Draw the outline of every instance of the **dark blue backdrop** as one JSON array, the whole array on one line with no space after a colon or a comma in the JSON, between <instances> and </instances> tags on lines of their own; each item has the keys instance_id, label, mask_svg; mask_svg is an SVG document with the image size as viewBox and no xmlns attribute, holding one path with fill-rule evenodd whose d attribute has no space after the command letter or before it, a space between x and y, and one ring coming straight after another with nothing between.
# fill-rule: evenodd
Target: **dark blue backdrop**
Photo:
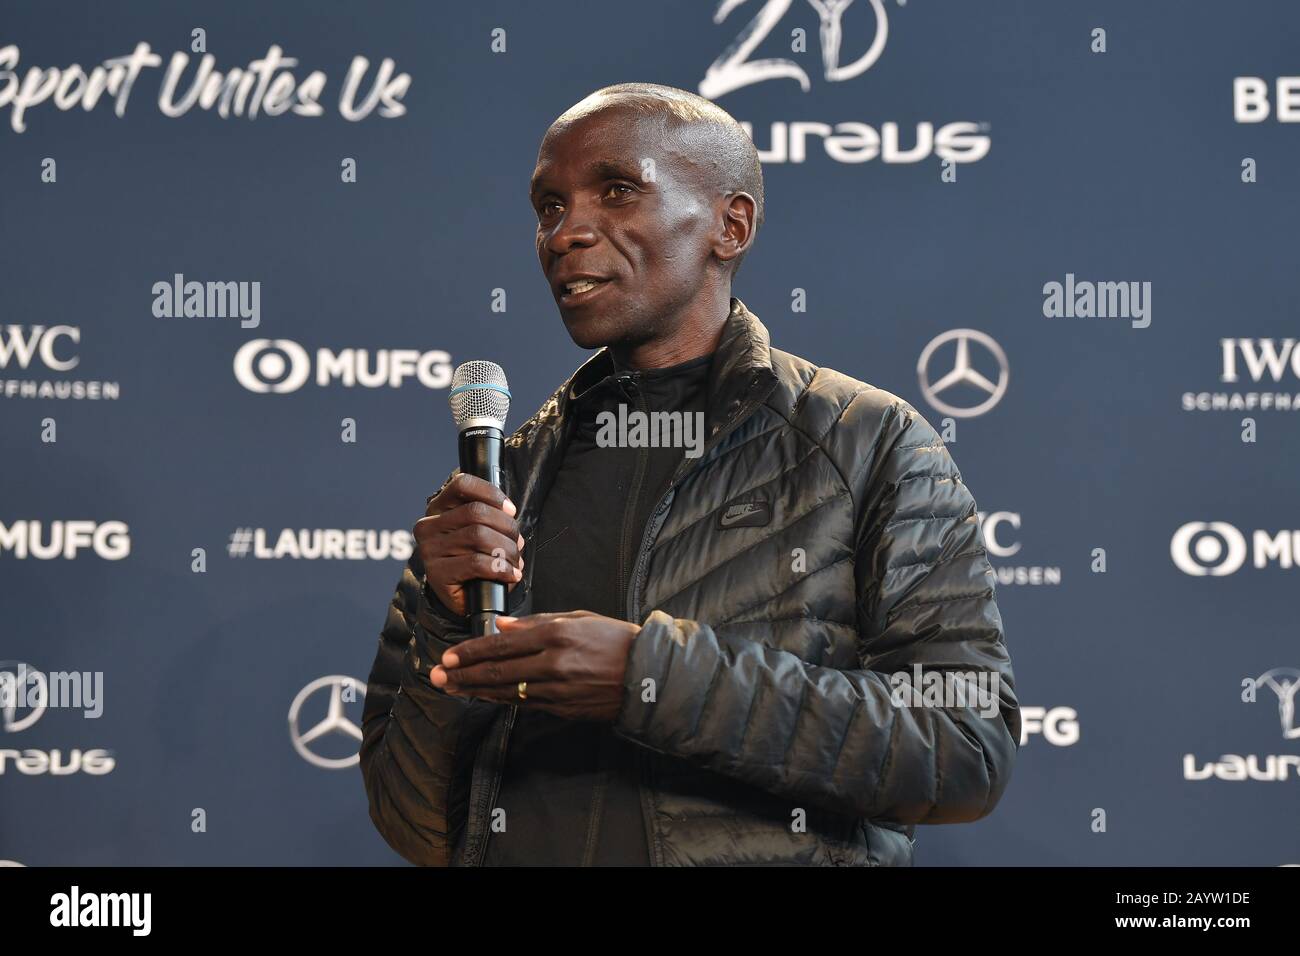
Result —
<instances>
[{"instance_id":1,"label":"dark blue backdrop","mask_svg":"<svg viewBox=\"0 0 1300 956\"><path fill-rule=\"evenodd\" d=\"M429 368L490 357L509 371L517 425L585 356L567 338L536 262L526 188L540 138L554 117L598 86L635 79L695 89L762 4L745 3L714 24L715 2L169 3L127 3L4 4L0 44L19 48L0 93L4 104L32 66L87 69L147 41L164 62L141 73L120 118L109 95L91 111L36 104L15 133L11 104L0 111L0 623L0 660L55 672L103 672L103 716L66 708L5 708L0 744L0 858L28 864L400 863L370 825L358 769L320 766L355 754L355 739L332 732L296 749L287 718L297 696L321 677L365 678L400 565L400 542L378 560L231 557L236 529L263 529L271 550L283 529L357 529L405 532L455 460L446 391L407 377L399 387L315 383L281 393L252 392L233 372L236 352L253 339L289 340L268 354L319 367L318 350L442 351ZM887 19L887 41L869 70L828 81L812 5L768 3L779 18L748 57L792 59L810 78L756 81L717 98L771 151L774 123L898 124L900 148L915 146L919 124L970 123L988 155L950 168L930 149L914 162L841 162L811 133L803 162L766 162L767 220L735 289L783 348L900 394L942 429L946 405L979 404L978 387L923 394L917 360L936 337L961 328L988 335L1005 355L1005 393L985 413L953 417L951 450L985 513L1021 702L1048 730L1028 734L1009 792L990 819L919 831L918 864L1276 864L1300 862L1295 770L1300 734L1281 707L1300 666L1290 603L1300 549L1293 414L1272 408L1197 410L1199 393L1288 396L1300 391L1287 357L1296 332L1295 223L1300 126L1279 120L1277 78L1300 74L1300 7L1287 3L858 1L843 16L842 66L860 58ZM298 79L323 71L322 116L221 116L197 107L174 119L159 111L159 92L172 52L189 50L197 27L222 72L282 47ZM153 284L186 280L260 282L260 320L155 317ZM1150 283L1150 326L1119 318L1045 317L1044 284L1077 281ZM403 116L344 119L338 97L353 56L368 57L363 94L385 57L411 78ZM1272 107L1263 122L1234 121L1234 77L1261 77ZM29 553L82 521L97 523L102 545L42 560ZM42 383L109 382L118 398L24 397ZM298 738L326 716L327 684L300 704ZM1281 770L1285 780L1234 779L1235 754ZM958 360L953 339L932 349L926 375L936 381ZM1002 368L977 337L970 358L995 385ZM1254 703L1242 701L1242 681L1268 675ZM270 358L244 378L281 382ZM341 181L344 159L356 160L356 182Z\"/></svg>"}]
</instances>

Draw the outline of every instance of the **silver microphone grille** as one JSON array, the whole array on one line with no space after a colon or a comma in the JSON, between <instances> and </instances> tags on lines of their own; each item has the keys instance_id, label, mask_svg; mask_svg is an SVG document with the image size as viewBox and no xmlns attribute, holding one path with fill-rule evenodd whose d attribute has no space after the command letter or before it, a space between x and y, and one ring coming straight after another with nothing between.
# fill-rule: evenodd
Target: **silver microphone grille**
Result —
<instances>
[{"instance_id":1,"label":"silver microphone grille","mask_svg":"<svg viewBox=\"0 0 1300 956\"><path fill-rule=\"evenodd\" d=\"M449 395L449 401L458 431L468 427L489 425L503 430L509 409L510 395L505 374L500 366L490 361L474 360L462 364L455 370Z\"/></svg>"}]
</instances>

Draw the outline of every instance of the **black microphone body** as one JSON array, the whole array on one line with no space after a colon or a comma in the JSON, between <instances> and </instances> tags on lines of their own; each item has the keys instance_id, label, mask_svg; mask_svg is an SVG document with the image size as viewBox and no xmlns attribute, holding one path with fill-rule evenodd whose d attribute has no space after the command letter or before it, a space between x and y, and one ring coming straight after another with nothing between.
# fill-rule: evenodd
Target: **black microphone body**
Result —
<instances>
[{"instance_id":1,"label":"black microphone body","mask_svg":"<svg viewBox=\"0 0 1300 956\"><path fill-rule=\"evenodd\" d=\"M498 489L502 487L500 478L501 456L504 436L502 430L488 426L474 426L460 432L458 441L459 465L462 473L472 475L488 482ZM495 580L470 580L463 584L467 612L473 637L497 633L496 617L505 612L506 584ZM509 563L503 555L493 559Z\"/></svg>"},{"instance_id":2,"label":"black microphone body","mask_svg":"<svg viewBox=\"0 0 1300 956\"><path fill-rule=\"evenodd\" d=\"M448 399L458 434L459 467L462 473L475 476L501 490L501 464L504 430L510 402L510 394L505 374L499 365L485 360L472 360L460 365L454 372ZM497 634L496 618L505 611L506 584L493 580L470 580L462 584L472 636ZM493 556L493 570L499 570L498 560L507 567L512 565L501 553Z\"/></svg>"}]
</instances>

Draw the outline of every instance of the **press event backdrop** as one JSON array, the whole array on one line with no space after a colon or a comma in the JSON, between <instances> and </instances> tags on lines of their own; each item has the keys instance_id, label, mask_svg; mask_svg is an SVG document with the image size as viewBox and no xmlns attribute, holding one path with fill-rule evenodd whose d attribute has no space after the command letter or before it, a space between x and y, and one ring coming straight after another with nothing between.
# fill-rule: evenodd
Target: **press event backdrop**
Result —
<instances>
[{"instance_id":1,"label":"press event backdrop","mask_svg":"<svg viewBox=\"0 0 1300 956\"><path fill-rule=\"evenodd\" d=\"M456 460L445 386L455 363L489 357L509 371L517 426L586 356L568 340L535 258L527 184L540 138L554 117L602 84L648 80L704 92L750 126L765 161L768 218L735 288L783 348L902 395L941 430L981 509L1025 719L1025 740L1007 796L981 823L919 830L918 864L1300 864L1294 605L1298 577L1296 213L1300 124L1300 7L1287 3L863 0L850 4L790 2L166 3L4 3L0 18L0 576L0 661L91 692L77 709L39 692L4 705L0 750L0 858L24 864L400 864L371 826L355 755L364 682L415 519ZM221 79L278 53L283 76L240 104L191 99L202 50ZM244 310L231 318L185 315L184 283L229 282ZM139 52L88 111L84 70Z\"/></svg>"}]
</instances>

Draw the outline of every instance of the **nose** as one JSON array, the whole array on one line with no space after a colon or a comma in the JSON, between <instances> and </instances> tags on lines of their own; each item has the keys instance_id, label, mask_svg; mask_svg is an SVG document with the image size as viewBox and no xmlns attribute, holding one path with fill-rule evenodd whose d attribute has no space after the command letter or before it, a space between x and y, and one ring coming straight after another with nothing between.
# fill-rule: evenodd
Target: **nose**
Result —
<instances>
[{"instance_id":1,"label":"nose","mask_svg":"<svg viewBox=\"0 0 1300 956\"><path fill-rule=\"evenodd\" d=\"M563 255L575 248L584 248L593 246L597 241L598 234L593 221L591 210L586 209L581 205L576 203L566 209L560 220L544 238L545 250L554 255Z\"/></svg>"}]
</instances>

